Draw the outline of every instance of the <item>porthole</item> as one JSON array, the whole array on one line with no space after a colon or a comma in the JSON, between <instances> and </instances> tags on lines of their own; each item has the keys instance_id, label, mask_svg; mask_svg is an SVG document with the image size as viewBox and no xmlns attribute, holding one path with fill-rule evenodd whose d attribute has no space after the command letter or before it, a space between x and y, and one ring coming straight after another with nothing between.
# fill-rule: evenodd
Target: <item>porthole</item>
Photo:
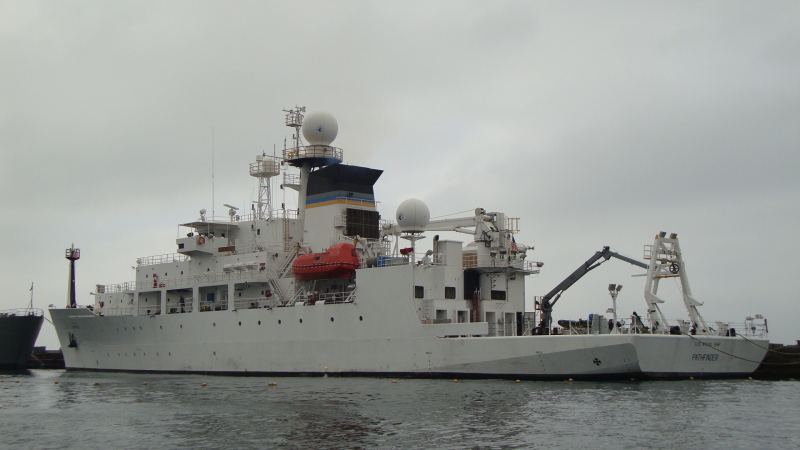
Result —
<instances>
[{"instance_id":1,"label":"porthole","mask_svg":"<svg viewBox=\"0 0 800 450\"><path fill-rule=\"evenodd\" d=\"M160 325L160 329L162 329L163 331L163 326Z\"/></svg>"},{"instance_id":2,"label":"porthole","mask_svg":"<svg viewBox=\"0 0 800 450\"><path fill-rule=\"evenodd\" d=\"M214 356L216 356L216 351L213 351L212 354Z\"/></svg>"},{"instance_id":3,"label":"porthole","mask_svg":"<svg viewBox=\"0 0 800 450\"><path fill-rule=\"evenodd\" d=\"M303 318L299 319L299 323L303 323L303 319L301 319Z\"/></svg>"},{"instance_id":4,"label":"porthole","mask_svg":"<svg viewBox=\"0 0 800 450\"><path fill-rule=\"evenodd\" d=\"M359 316L359 320L362 321L363 321L363 316Z\"/></svg>"},{"instance_id":5,"label":"porthole","mask_svg":"<svg viewBox=\"0 0 800 450\"><path fill-rule=\"evenodd\" d=\"M179 326L182 330L183 327L181 323Z\"/></svg>"},{"instance_id":6,"label":"porthole","mask_svg":"<svg viewBox=\"0 0 800 450\"><path fill-rule=\"evenodd\" d=\"M238 324L240 327L242 325L241 321L239 321Z\"/></svg>"},{"instance_id":7,"label":"porthole","mask_svg":"<svg viewBox=\"0 0 800 450\"><path fill-rule=\"evenodd\" d=\"M168 352L168 356L171 356L171 352Z\"/></svg>"},{"instance_id":8,"label":"porthole","mask_svg":"<svg viewBox=\"0 0 800 450\"><path fill-rule=\"evenodd\" d=\"M213 325L214 328L216 325L216 323L211 324Z\"/></svg>"},{"instance_id":9,"label":"porthole","mask_svg":"<svg viewBox=\"0 0 800 450\"><path fill-rule=\"evenodd\" d=\"M258 323L259 327L261 325L261 321L259 319Z\"/></svg>"},{"instance_id":10,"label":"porthole","mask_svg":"<svg viewBox=\"0 0 800 450\"><path fill-rule=\"evenodd\" d=\"M331 322L334 322L334 318L332 316L330 319Z\"/></svg>"}]
</instances>

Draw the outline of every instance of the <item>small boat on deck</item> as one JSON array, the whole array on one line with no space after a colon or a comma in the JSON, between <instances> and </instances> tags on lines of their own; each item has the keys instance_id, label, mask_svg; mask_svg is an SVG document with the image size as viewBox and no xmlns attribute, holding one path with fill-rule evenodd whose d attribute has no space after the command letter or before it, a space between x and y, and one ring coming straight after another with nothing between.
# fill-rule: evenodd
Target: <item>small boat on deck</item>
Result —
<instances>
[{"instance_id":1,"label":"small boat on deck","mask_svg":"<svg viewBox=\"0 0 800 450\"><path fill-rule=\"evenodd\" d=\"M328 251L321 253L311 253L297 256L293 264L293 272L298 280L302 281L306 281L335 278L352 278L355 274L355 270L360 268L361 262L356 249L354 245L349 243L340 243L332 246Z\"/></svg>"}]
</instances>

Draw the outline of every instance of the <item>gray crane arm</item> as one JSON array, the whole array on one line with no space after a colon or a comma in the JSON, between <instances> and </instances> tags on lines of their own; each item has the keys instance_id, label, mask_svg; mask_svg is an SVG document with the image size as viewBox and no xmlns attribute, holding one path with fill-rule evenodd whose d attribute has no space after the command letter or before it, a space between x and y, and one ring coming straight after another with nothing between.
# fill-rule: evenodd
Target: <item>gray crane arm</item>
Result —
<instances>
[{"instance_id":1,"label":"gray crane arm","mask_svg":"<svg viewBox=\"0 0 800 450\"><path fill-rule=\"evenodd\" d=\"M552 310L554 305L565 291L583 277L587 273L606 261L613 257L637 266L647 269L649 266L645 263L619 254L610 250L610 247L606 246L602 250L597 252L554 288L543 297L541 301L541 307L543 314L542 323L544 334L549 334L552 321Z\"/></svg>"}]
</instances>

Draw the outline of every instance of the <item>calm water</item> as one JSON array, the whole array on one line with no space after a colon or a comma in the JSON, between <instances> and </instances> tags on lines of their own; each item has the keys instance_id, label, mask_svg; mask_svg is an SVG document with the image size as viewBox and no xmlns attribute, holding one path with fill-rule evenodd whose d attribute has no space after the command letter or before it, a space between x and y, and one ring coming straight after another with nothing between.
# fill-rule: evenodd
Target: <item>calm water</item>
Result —
<instances>
[{"instance_id":1,"label":"calm water","mask_svg":"<svg viewBox=\"0 0 800 450\"><path fill-rule=\"evenodd\" d=\"M57 371L34 371L26 375L0 374L0 446L13 448L436 448L595 447L640 448L800 448L800 381L783 381L561 382L516 382L499 380L422 380L354 378L268 378L84 373Z\"/></svg>"}]
</instances>

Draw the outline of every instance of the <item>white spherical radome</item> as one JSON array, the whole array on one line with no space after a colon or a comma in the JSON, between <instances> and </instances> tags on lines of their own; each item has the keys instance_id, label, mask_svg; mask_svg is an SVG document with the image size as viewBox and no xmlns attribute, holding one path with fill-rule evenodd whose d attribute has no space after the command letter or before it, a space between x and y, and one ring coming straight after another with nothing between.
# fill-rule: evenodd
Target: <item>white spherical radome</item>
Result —
<instances>
[{"instance_id":1,"label":"white spherical radome","mask_svg":"<svg viewBox=\"0 0 800 450\"><path fill-rule=\"evenodd\" d=\"M310 145L319 145L330 146L337 136L338 132L338 123L333 115L324 111L315 111L306 115L303 121L302 130L303 136Z\"/></svg>"},{"instance_id":2,"label":"white spherical radome","mask_svg":"<svg viewBox=\"0 0 800 450\"><path fill-rule=\"evenodd\" d=\"M430 219L430 211L426 204L422 201L416 198L412 198L402 202L397 208L396 217L397 222L400 227L401 231L411 233L424 231Z\"/></svg>"}]
</instances>

